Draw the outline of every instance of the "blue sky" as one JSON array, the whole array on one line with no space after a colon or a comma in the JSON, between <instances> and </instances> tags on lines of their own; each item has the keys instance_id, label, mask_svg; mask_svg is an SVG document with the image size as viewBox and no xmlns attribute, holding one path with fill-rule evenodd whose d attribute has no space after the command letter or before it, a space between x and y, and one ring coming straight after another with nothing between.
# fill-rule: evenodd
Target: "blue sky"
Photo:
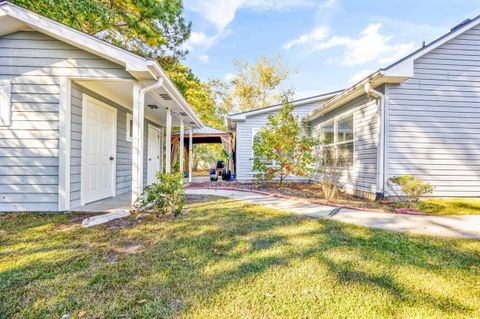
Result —
<instances>
[{"instance_id":1,"label":"blue sky","mask_svg":"<svg viewBox=\"0 0 480 319\"><path fill-rule=\"evenodd\" d=\"M420 47L423 40L428 43L443 34L462 21L480 14L480 0L394 0L388 1L356 0L185 0L186 17L193 23L192 35L186 46L191 51L185 62L203 81L213 77L227 79L234 73L232 59L245 59L252 61L264 55L283 57L289 67L297 71L286 86L295 89L297 98L310 96L347 87L376 69L386 66Z\"/></svg>"}]
</instances>

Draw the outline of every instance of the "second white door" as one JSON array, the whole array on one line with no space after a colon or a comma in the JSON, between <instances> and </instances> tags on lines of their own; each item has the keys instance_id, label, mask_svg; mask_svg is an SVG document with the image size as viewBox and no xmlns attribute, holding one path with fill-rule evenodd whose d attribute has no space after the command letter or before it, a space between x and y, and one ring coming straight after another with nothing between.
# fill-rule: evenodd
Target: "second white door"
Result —
<instances>
[{"instance_id":1,"label":"second white door","mask_svg":"<svg viewBox=\"0 0 480 319\"><path fill-rule=\"evenodd\" d=\"M148 125L147 162L147 184L150 185L156 181L156 173L161 170L161 130L151 125Z\"/></svg>"}]
</instances>

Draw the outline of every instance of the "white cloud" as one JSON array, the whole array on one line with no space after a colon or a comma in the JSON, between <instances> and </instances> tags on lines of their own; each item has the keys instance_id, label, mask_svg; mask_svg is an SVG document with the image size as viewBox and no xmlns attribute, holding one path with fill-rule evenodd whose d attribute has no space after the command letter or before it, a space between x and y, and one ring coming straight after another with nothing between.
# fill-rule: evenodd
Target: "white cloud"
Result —
<instances>
[{"instance_id":1,"label":"white cloud","mask_svg":"<svg viewBox=\"0 0 480 319\"><path fill-rule=\"evenodd\" d=\"M217 40L218 39L218 35L211 36L207 36L205 33L201 32L192 32L189 39L184 43L183 47L188 50L193 52L195 48L200 47L207 49L211 47Z\"/></svg>"},{"instance_id":2,"label":"white cloud","mask_svg":"<svg viewBox=\"0 0 480 319\"><path fill-rule=\"evenodd\" d=\"M198 60L204 64L207 64L209 61L209 55L202 55L198 57Z\"/></svg>"},{"instance_id":3,"label":"white cloud","mask_svg":"<svg viewBox=\"0 0 480 319\"><path fill-rule=\"evenodd\" d=\"M382 35L379 31L382 26L381 23L369 24L356 39L348 36L332 36L328 39L322 38L318 39L312 36L312 32L284 44L284 49L290 44L289 49L294 45L300 45L307 48L307 53L311 53L336 47L344 47L344 53L341 62L344 65L359 65L378 60L381 64L390 62L412 50L414 46L414 42L395 44L391 44L392 36Z\"/></svg>"},{"instance_id":4,"label":"white cloud","mask_svg":"<svg viewBox=\"0 0 480 319\"><path fill-rule=\"evenodd\" d=\"M282 45L282 47L286 50L287 50L295 46L307 44L307 43L312 42L324 40L327 36L329 32L329 28L321 26L314 29L310 32L302 35L297 38L287 42Z\"/></svg>"},{"instance_id":5,"label":"white cloud","mask_svg":"<svg viewBox=\"0 0 480 319\"><path fill-rule=\"evenodd\" d=\"M203 16L206 20L215 25L218 31L221 32L235 19L236 12L240 9L247 9L259 11L274 10L283 10L295 7L314 6L314 0L190 0L185 2L186 8L196 12Z\"/></svg>"},{"instance_id":6,"label":"white cloud","mask_svg":"<svg viewBox=\"0 0 480 319\"><path fill-rule=\"evenodd\" d=\"M372 70L368 69L363 69L365 70L362 70L353 75L349 80L350 83L352 84L356 83L365 78L372 73Z\"/></svg>"}]
</instances>

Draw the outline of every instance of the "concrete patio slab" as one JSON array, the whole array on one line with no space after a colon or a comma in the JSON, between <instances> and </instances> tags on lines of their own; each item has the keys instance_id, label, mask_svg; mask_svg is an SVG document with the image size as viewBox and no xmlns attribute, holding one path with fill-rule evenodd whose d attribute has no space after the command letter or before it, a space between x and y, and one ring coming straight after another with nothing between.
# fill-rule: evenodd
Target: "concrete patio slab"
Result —
<instances>
[{"instance_id":1,"label":"concrete patio slab","mask_svg":"<svg viewBox=\"0 0 480 319\"><path fill-rule=\"evenodd\" d=\"M131 206L131 195L128 193L108 198L94 202L81 206L76 207L71 209L71 211L76 212L101 213L99 212L112 212L121 210L125 211L129 211L132 207Z\"/></svg>"}]
</instances>

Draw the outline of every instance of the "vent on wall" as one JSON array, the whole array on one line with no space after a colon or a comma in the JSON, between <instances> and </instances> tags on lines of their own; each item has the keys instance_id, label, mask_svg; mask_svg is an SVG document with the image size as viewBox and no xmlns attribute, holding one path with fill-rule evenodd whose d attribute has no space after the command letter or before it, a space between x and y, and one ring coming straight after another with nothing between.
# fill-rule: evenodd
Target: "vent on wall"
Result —
<instances>
[{"instance_id":1,"label":"vent on wall","mask_svg":"<svg viewBox=\"0 0 480 319\"><path fill-rule=\"evenodd\" d=\"M160 95L164 100L168 100L166 101L172 100L172 99L169 95L165 93L161 93Z\"/></svg>"},{"instance_id":2,"label":"vent on wall","mask_svg":"<svg viewBox=\"0 0 480 319\"><path fill-rule=\"evenodd\" d=\"M188 115L184 112L180 112L179 114L183 116L187 116Z\"/></svg>"}]
</instances>

